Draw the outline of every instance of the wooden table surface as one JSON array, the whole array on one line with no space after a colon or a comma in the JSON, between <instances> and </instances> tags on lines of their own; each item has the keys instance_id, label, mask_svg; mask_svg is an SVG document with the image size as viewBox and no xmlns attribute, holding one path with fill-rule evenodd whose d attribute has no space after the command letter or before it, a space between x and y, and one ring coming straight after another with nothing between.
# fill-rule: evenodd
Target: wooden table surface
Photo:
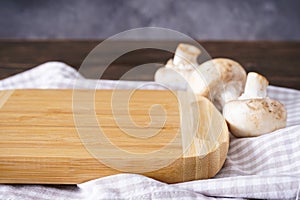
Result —
<instances>
[{"instance_id":1,"label":"wooden table surface","mask_svg":"<svg viewBox=\"0 0 300 200\"><path fill-rule=\"evenodd\" d=\"M255 42L233 41L199 41L200 43L212 57L226 57L231 58L239 62L245 67L247 71L256 71L266 76L272 85L282 86L291 88L300 89L300 42L275 42L261 41ZM51 41L0 40L0 79L5 78L34 67L42 63L55 60L64 62L78 69L86 56L101 41L73 41L69 40ZM120 57L111 64L102 76L105 79L117 79L130 69L138 65L155 62L162 64L158 65L149 66L145 73L137 77L128 77L128 79L145 80L153 80L153 75L156 69L168 60L173 54L163 51L149 49L145 49L128 53ZM108 56L113 56L116 47L121 48L125 45L140 43L136 41L118 41L108 50L106 55L100 55L95 62L97 63L97 67L91 68L91 74L100 67L103 60ZM159 43L176 47L178 41L169 42L165 41L159 41ZM89 76L89 74L84 75Z\"/></svg>"}]
</instances>

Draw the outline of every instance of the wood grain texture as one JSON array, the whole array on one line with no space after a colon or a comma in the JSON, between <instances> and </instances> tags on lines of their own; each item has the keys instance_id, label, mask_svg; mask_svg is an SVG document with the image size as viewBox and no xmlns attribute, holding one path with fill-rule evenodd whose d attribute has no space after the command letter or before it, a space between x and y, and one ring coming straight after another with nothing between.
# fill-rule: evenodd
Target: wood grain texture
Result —
<instances>
[{"instance_id":1,"label":"wood grain texture","mask_svg":"<svg viewBox=\"0 0 300 200\"><path fill-rule=\"evenodd\" d=\"M196 102L190 102L189 94L184 92L158 91L135 91L128 102L114 104L113 98L114 92L110 90L96 90L95 95L95 110L96 124L89 108L85 107L86 98L92 90L78 90L77 94L81 97L82 104L74 104L74 94L72 90L16 90L14 91L1 91L0 96L7 100L0 110L0 183L12 183L75 184L105 176L125 172L139 173L165 182L172 183L212 177L220 170L226 158L229 142L229 136L227 126L222 116L207 99L201 98ZM112 143L107 144L98 138L99 126L107 139ZM95 151L102 153L101 163L95 156ZM163 108L164 112L152 106L158 104ZM122 96L127 95L129 91L119 91ZM130 120L128 120L128 113L125 107L129 108ZM10 94L9 98L3 94ZM110 164L117 164L112 168ZM159 167L152 171L146 169L153 169ZM165 166L161 167L162 162Z\"/></svg>"},{"instance_id":2,"label":"wood grain texture","mask_svg":"<svg viewBox=\"0 0 300 200\"><path fill-rule=\"evenodd\" d=\"M242 64L247 71L254 71L262 74L268 78L271 84L281 86L300 89L300 42L281 42L255 41L251 42L237 41L199 41L212 57L227 57L236 60ZM61 41L35 41L13 40L0 40L0 79L4 78L31 68L42 63L55 60L65 62L78 70L82 62L87 55L101 41L71 41L67 40ZM117 79L129 70L135 66L151 62L164 63L173 56L171 53L150 49L146 49L131 52L122 56L113 62L105 72L102 78L107 79ZM90 68L90 72L87 76L102 67L101 62L105 59L116 54L116 49L120 49L125 46L142 42L134 41L118 41L108 49L106 54L99 57L94 61L96 64ZM138 77L128 77L128 79L143 80L153 80L153 74L160 64L149 66L145 72ZM180 41L150 41L160 43L165 46L176 47Z\"/></svg>"},{"instance_id":3,"label":"wood grain texture","mask_svg":"<svg viewBox=\"0 0 300 200\"><path fill-rule=\"evenodd\" d=\"M7 101L10 97L11 95L14 91L10 90L12 91L0 91L0 110L2 107Z\"/></svg>"}]
</instances>

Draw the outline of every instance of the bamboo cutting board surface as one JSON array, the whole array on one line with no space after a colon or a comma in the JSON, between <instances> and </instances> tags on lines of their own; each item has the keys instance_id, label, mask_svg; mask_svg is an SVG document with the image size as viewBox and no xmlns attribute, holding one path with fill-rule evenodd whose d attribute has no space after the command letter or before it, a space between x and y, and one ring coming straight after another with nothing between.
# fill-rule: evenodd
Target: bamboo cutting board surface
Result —
<instances>
[{"instance_id":1,"label":"bamboo cutting board surface","mask_svg":"<svg viewBox=\"0 0 300 200\"><path fill-rule=\"evenodd\" d=\"M191 102L189 94L184 92L137 90L133 93L129 91L95 90L76 90L75 97L72 90L17 90L13 91L0 91L0 183L59 184L75 184L102 177L123 172L143 174L161 181L172 183L213 177L221 168L225 160L228 149L229 139L227 126L222 116L207 99L199 97L197 102ZM92 93L93 103L89 102L89 98ZM122 97L130 97L128 100Z\"/></svg>"}]
</instances>

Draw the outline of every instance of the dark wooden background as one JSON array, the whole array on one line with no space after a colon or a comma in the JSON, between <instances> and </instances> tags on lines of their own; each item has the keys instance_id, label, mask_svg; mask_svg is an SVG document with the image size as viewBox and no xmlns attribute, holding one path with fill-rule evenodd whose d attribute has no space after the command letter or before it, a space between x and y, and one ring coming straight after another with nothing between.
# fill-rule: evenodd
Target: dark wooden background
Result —
<instances>
[{"instance_id":1,"label":"dark wooden background","mask_svg":"<svg viewBox=\"0 0 300 200\"><path fill-rule=\"evenodd\" d=\"M300 89L300 42L274 42L260 41L256 42L230 41L199 41L201 45L205 48L212 57L226 57L231 58L241 63L247 71L255 71L264 75L269 79L270 84L274 85ZM34 67L42 63L55 60L64 62L78 69L86 56L101 41L41 41L7 40L0 40L0 79L2 79ZM153 62L164 64L172 55L171 53L150 49L147 50L137 51L129 53L121 57L112 63L102 76L105 79L117 79L130 69L138 65ZM113 55L116 47L120 48L125 45L129 45L136 42L121 41L115 43L115 46L107 50L107 55L99 56L95 62L94 68L91 68L91 74L101 66L101 61L106 59L106 56ZM153 80L153 75L155 71L160 65L153 65L153 67L149 66L149 70L138 77L129 77L129 79L142 80ZM176 46L179 42L166 42L160 41L159 43Z\"/></svg>"}]
</instances>

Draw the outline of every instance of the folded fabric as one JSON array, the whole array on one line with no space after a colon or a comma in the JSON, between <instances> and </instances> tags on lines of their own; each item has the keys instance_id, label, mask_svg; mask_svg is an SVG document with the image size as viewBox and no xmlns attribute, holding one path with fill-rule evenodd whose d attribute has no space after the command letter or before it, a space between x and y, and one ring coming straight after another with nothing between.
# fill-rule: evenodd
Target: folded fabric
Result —
<instances>
[{"instance_id":1,"label":"folded fabric","mask_svg":"<svg viewBox=\"0 0 300 200\"><path fill-rule=\"evenodd\" d=\"M221 171L212 179L192 181L183 183L173 184L168 184L157 181L147 177L135 174L122 174L110 176L91 181L75 186L70 186L54 185L50 186L40 185L10 185L6 184L0 185L0 199L98 199L168 199L172 198L185 199L227 198L225 197L238 198L281 199L294 199L299 197L300 193L300 91L284 88L268 86L268 94L271 98L279 100L286 106L288 114L287 127L276 131L272 133L252 138L236 138L231 135L230 147L226 161ZM27 71L0 81L0 90L34 88L44 89L49 88L63 89L77 87L75 88L98 89L131 89L135 88L146 89L167 89L153 82L133 81L89 80L80 75L78 72L66 64L58 62L49 62Z\"/></svg>"}]
</instances>

